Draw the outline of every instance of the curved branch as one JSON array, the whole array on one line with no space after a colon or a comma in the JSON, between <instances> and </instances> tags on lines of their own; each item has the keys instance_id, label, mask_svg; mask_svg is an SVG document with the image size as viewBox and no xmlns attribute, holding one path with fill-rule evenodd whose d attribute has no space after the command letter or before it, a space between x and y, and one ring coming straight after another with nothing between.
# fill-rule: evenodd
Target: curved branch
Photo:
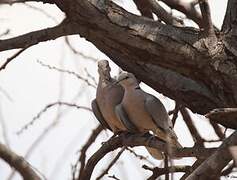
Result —
<instances>
[{"instance_id":1,"label":"curved branch","mask_svg":"<svg viewBox=\"0 0 237 180\"><path fill-rule=\"evenodd\" d=\"M41 179L37 174L32 167L23 157L19 156L9 149L4 145L0 143L0 157L7 163L12 167L16 169L21 175L25 180L29 179L32 180L41 180Z\"/></svg>"},{"instance_id":2,"label":"curved branch","mask_svg":"<svg viewBox=\"0 0 237 180\"><path fill-rule=\"evenodd\" d=\"M147 146L151 147L156 148L163 152L167 150L166 144L165 143L150 135L149 136L145 136L140 134L122 134L116 137L113 137L103 144L101 148L96 152L92 156L88 161L84 169L83 173L81 177L84 180L89 180L96 165L106 154L120 147L127 146ZM172 155L175 157L199 157L206 158L216 150L216 148L185 148L181 149L172 149Z\"/></svg>"}]
</instances>

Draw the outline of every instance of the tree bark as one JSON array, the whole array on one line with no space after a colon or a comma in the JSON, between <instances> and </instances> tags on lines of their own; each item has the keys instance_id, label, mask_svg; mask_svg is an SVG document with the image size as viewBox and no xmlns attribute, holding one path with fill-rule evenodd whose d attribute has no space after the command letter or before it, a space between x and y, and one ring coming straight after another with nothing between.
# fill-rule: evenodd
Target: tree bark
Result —
<instances>
[{"instance_id":1,"label":"tree bark","mask_svg":"<svg viewBox=\"0 0 237 180\"><path fill-rule=\"evenodd\" d=\"M158 22L151 19L131 14L109 0L70 0L66 1L60 0L53 0L65 13L68 23L61 26L60 34L56 36L52 34L52 38L39 38L37 42L31 42L40 31L34 35L30 34L18 37L17 42L13 39L5 40L0 41L0 51L22 47L28 44L33 44L66 35L71 34L78 34L91 42L114 61L118 65L124 69L133 73L141 80L159 92L162 93L170 98L178 101L196 113L205 114L215 108L230 107L237 107L237 56L234 54L227 37L234 36L234 33L226 34L219 33L215 53L210 54L202 31L193 28L183 27L175 27ZM31 36L24 44L19 42L27 36ZM229 4L237 5L233 0L229 0ZM225 22L230 19L227 12ZM233 8L228 5L229 9L235 12ZM6 46L6 42L11 45Z\"/></svg>"}]
</instances>

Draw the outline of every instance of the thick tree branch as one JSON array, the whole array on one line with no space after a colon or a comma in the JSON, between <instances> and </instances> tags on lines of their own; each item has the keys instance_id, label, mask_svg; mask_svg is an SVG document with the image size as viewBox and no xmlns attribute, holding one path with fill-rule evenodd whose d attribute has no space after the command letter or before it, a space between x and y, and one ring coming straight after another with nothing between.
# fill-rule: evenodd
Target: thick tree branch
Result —
<instances>
[{"instance_id":1,"label":"thick tree branch","mask_svg":"<svg viewBox=\"0 0 237 180\"><path fill-rule=\"evenodd\" d=\"M61 35L59 34L54 38L68 34L77 33L91 42L122 68L135 74L141 80L156 90L173 99L177 100L194 112L204 114L213 109L223 107L236 107L237 103L237 82L236 61L233 57L229 58L225 48L220 48L215 54L210 56L208 47L203 46L203 38L198 30L193 28L180 28L167 25L139 16L129 13L111 1L107 0L71 0L65 1L59 0L55 0L56 4L63 7L63 11L66 13L67 17L73 24L73 32L67 33L61 31ZM4 40L0 42L0 51L4 43L10 40ZM16 42L17 45L12 45L8 48L17 48L20 42ZM42 38L38 41L43 41L52 38ZM220 36L220 47L224 46L222 45ZM25 43L20 43L24 48Z\"/></svg>"},{"instance_id":2,"label":"thick tree branch","mask_svg":"<svg viewBox=\"0 0 237 180\"><path fill-rule=\"evenodd\" d=\"M23 157L19 156L13 152L4 145L0 143L0 158L1 158L12 167L18 171L25 180L41 180L41 179L34 170L31 166Z\"/></svg>"},{"instance_id":3,"label":"thick tree branch","mask_svg":"<svg viewBox=\"0 0 237 180\"><path fill-rule=\"evenodd\" d=\"M128 134L122 134L120 135L112 138L103 144L101 148L96 152L92 156L88 161L84 169L84 171L81 177L84 180L89 180L96 165L106 154L120 147L127 146L132 146L130 147L136 146L140 146L142 145L156 148L162 151L167 151L167 145L163 142L154 137L150 136L146 136L139 134L132 134L134 135ZM205 158L215 151L217 149L209 148L210 149L204 148L184 148L182 149L172 149L173 156L176 157L187 157L198 156L204 158Z\"/></svg>"},{"instance_id":4,"label":"thick tree branch","mask_svg":"<svg viewBox=\"0 0 237 180\"><path fill-rule=\"evenodd\" d=\"M197 180L199 179L206 180L218 178L221 174L222 169L233 159L232 154L231 156L229 148L232 146L237 145L237 131L235 131L232 135L225 140L224 140L222 145L219 147L217 151L201 164L186 180Z\"/></svg>"},{"instance_id":5,"label":"thick tree branch","mask_svg":"<svg viewBox=\"0 0 237 180\"><path fill-rule=\"evenodd\" d=\"M213 69L213 65L208 62L209 58L203 56L202 41L197 31L192 29L171 27L154 21L131 14L122 9L110 1L100 1L100 3L96 1L80 1L80 3L74 3L75 6L70 8L69 16L78 23L78 30L81 36L85 37L111 58L116 63L125 70L132 72L141 80L167 96L178 100L193 111L198 112L202 114L207 111L219 106L227 106L223 104L234 104L232 96L231 98L218 100L223 94L223 89L215 89L221 86L215 84L223 81L219 74ZM174 81L168 78L175 76L179 89L170 86ZM194 92L189 88L195 87L189 84L194 80L197 88L193 88ZM159 82L157 79L161 73L163 81ZM235 92L234 87L231 91ZM212 63L216 62L213 59ZM215 95L212 94L212 90Z\"/></svg>"}]
</instances>

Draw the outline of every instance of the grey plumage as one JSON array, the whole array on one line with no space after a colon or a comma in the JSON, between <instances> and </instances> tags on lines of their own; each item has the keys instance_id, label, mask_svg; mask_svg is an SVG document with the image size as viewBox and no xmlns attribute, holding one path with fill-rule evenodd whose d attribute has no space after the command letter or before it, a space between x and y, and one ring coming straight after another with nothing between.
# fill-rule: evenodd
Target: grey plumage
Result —
<instances>
[{"instance_id":1,"label":"grey plumage","mask_svg":"<svg viewBox=\"0 0 237 180\"><path fill-rule=\"evenodd\" d=\"M138 82L133 74L129 73L124 73L120 75L118 80L120 84L124 87L125 91L122 101L120 105L120 111L118 111L116 106L116 113L119 118L123 121L125 125L128 124L133 124L139 132L144 132L152 131L161 139L169 143L169 145L178 147L182 147L177 140L177 137L173 129L172 123L163 104L154 96L143 91L139 86ZM153 153L152 155L159 159L163 158L162 153L152 148L148 148L149 152ZM125 119L123 114L128 115ZM153 154L156 153L156 155ZM134 130L136 129L131 129Z\"/></svg>"},{"instance_id":2,"label":"grey plumage","mask_svg":"<svg viewBox=\"0 0 237 180\"><path fill-rule=\"evenodd\" d=\"M116 80L110 77L110 69L109 64L107 60L99 60L98 65L99 81L96 94L96 99L92 101L92 104L91 104L94 114L99 121L103 126L103 127L111 130L115 133L119 132L120 131L125 131L126 129L122 122L118 119L115 113L115 107L121 102L124 92L124 90L121 85L117 84L115 84Z\"/></svg>"}]
</instances>

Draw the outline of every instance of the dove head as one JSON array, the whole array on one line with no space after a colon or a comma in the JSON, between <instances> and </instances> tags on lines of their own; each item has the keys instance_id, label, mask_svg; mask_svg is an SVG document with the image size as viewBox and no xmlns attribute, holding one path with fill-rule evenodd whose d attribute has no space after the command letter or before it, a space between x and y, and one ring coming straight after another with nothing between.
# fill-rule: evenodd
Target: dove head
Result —
<instances>
[{"instance_id":1,"label":"dove head","mask_svg":"<svg viewBox=\"0 0 237 180\"><path fill-rule=\"evenodd\" d=\"M129 87L134 87L139 86L139 84L136 78L132 73L124 72L125 73L121 73L118 79L118 81L124 88Z\"/></svg>"},{"instance_id":2,"label":"dove head","mask_svg":"<svg viewBox=\"0 0 237 180\"><path fill-rule=\"evenodd\" d=\"M98 72L100 76L100 78L102 78L104 80L110 80L111 78L110 73L111 69L109 65L109 62L106 60L100 60L98 63Z\"/></svg>"}]
</instances>

